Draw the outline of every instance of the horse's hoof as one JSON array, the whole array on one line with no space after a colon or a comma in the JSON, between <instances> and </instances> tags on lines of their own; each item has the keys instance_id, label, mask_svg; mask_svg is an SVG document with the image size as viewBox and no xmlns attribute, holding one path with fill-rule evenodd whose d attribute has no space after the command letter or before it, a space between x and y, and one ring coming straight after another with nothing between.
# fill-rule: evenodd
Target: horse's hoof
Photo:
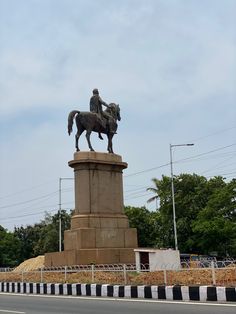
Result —
<instances>
[{"instance_id":1,"label":"horse's hoof","mask_svg":"<svg viewBox=\"0 0 236 314\"><path fill-rule=\"evenodd\" d=\"M94 149L90 149L90 151L94 151Z\"/></svg>"}]
</instances>

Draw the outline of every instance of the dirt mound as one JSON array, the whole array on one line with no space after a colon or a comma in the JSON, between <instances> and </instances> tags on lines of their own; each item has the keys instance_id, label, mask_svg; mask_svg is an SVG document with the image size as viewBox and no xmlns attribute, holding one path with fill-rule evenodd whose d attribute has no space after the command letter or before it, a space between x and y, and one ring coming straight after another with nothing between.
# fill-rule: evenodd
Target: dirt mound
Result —
<instances>
[{"instance_id":1,"label":"dirt mound","mask_svg":"<svg viewBox=\"0 0 236 314\"><path fill-rule=\"evenodd\" d=\"M14 272L25 271L29 271L36 270L42 267L44 267L44 256L42 255L40 256L26 260L23 262L18 266L14 269Z\"/></svg>"}]
</instances>

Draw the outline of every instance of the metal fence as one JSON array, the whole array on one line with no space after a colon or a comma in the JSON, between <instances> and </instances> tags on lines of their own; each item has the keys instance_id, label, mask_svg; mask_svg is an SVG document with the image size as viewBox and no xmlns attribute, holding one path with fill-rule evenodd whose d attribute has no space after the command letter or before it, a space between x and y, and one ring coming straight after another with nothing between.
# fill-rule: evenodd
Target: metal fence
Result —
<instances>
[{"instance_id":1,"label":"metal fence","mask_svg":"<svg viewBox=\"0 0 236 314\"><path fill-rule=\"evenodd\" d=\"M90 283L136 285L209 285L232 286L236 286L236 260L232 259L222 261L210 260L189 262L185 261L181 262L181 266L177 270L175 265L171 265L163 264L160 270L149 272L149 264L143 264L137 269L135 264L116 264L80 265L60 267L45 267L32 271L20 270L9 268L0 268L0 281L13 282L27 282L70 283Z\"/></svg>"}]
</instances>

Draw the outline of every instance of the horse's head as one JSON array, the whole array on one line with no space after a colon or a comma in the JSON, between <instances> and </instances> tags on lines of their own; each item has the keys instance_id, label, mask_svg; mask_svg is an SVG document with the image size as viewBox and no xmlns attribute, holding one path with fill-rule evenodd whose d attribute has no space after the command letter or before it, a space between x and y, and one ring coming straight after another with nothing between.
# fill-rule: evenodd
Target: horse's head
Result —
<instances>
[{"instance_id":1,"label":"horse's head","mask_svg":"<svg viewBox=\"0 0 236 314\"><path fill-rule=\"evenodd\" d=\"M120 109L119 104L111 103L109 105L110 113L114 119L120 121L121 119L120 113Z\"/></svg>"}]
</instances>

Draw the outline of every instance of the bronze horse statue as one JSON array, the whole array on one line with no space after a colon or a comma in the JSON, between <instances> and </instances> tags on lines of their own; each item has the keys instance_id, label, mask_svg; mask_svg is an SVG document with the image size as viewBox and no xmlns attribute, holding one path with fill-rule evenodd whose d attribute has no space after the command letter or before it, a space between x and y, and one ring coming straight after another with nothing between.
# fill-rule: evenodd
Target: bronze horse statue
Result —
<instances>
[{"instance_id":1,"label":"bronze horse statue","mask_svg":"<svg viewBox=\"0 0 236 314\"><path fill-rule=\"evenodd\" d=\"M75 118L77 128L77 132L75 136L76 151L80 151L78 142L81 134L86 130L86 137L90 151L94 151L90 141L90 136L92 131L99 133L99 138L101 133L106 134L108 139L108 144L107 149L109 153L113 153L113 148L112 139L118 127L117 122L121 120L120 113L120 109L119 105L114 103L110 103L108 107L105 111L105 117L101 117L99 114L92 112L82 112L74 110L69 113L68 120L68 131L69 135L71 134L74 120Z\"/></svg>"}]
</instances>

